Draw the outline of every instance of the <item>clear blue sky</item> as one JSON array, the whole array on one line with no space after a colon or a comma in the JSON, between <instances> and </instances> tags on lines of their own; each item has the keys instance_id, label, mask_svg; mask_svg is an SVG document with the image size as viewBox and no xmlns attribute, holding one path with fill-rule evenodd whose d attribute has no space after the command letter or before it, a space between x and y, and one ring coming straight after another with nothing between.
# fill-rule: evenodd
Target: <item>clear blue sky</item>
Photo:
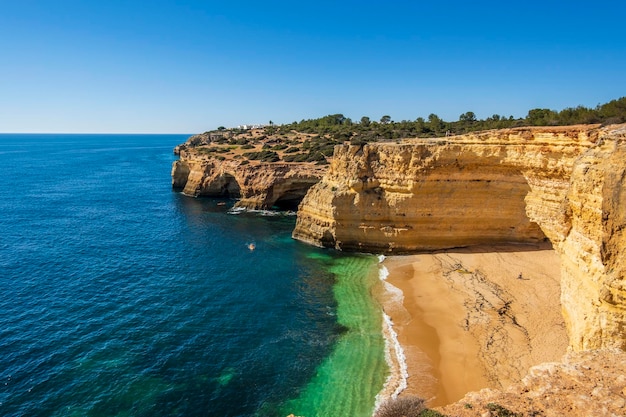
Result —
<instances>
[{"instance_id":1,"label":"clear blue sky","mask_svg":"<svg viewBox=\"0 0 626 417\"><path fill-rule=\"evenodd\" d=\"M451 121L470 110L482 119L495 113L523 117L532 108L560 109L580 105L591 107L626 95L626 1L544 1L504 2L482 1L342 1L242 1L0 0L0 132L102 132L195 133L223 126L268 122L283 123L341 113L358 121L364 115L376 120L387 113L395 121L434 114Z\"/></svg>"}]
</instances>

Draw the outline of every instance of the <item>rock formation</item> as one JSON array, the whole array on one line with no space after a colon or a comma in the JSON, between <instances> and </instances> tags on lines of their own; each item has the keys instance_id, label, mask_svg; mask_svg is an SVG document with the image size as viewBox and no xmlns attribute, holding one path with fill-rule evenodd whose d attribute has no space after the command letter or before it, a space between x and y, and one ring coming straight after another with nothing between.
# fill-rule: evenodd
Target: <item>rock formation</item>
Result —
<instances>
[{"instance_id":1,"label":"rock formation","mask_svg":"<svg viewBox=\"0 0 626 417\"><path fill-rule=\"evenodd\" d=\"M329 138L322 139L318 136L293 131L277 133L263 128L238 130L228 129L207 132L189 137L186 142L175 147L174 152L180 159L172 164L172 187L190 196L227 197L238 199L236 206L251 209L269 209L273 207L295 210L310 187L319 181L327 169L327 155L332 154L332 143L338 143ZM325 149L320 148L327 143L330 147Z\"/></svg>"},{"instance_id":2,"label":"rock formation","mask_svg":"<svg viewBox=\"0 0 626 417\"><path fill-rule=\"evenodd\" d=\"M526 377L519 383L511 386L504 390L484 389L478 392L468 393L460 402L439 409L445 415L461 417L490 416L538 416L553 417L570 416L574 417L601 416L626 416L626 353L615 349L599 350L567 353L561 363L546 363L532 367Z\"/></svg>"},{"instance_id":3,"label":"rock formation","mask_svg":"<svg viewBox=\"0 0 626 417\"><path fill-rule=\"evenodd\" d=\"M239 199L235 206L253 209L268 209L276 206L295 210L309 188L320 180L326 168L309 164L283 163L254 163L242 164L242 160L221 160L196 154L181 149L180 154L180 160L174 162L172 169L172 186L190 196L230 197Z\"/></svg>"},{"instance_id":4,"label":"rock formation","mask_svg":"<svg viewBox=\"0 0 626 417\"><path fill-rule=\"evenodd\" d=\"M485 132L432 140L416 139L393 143L378 143L362 146L338 145L329 170L321 181L310 189L300 207L293 237L320 246L371 252L400 253L456 247L485 243L551 241L562 262L562 304L572 347L576 350L610 347L626 349L626 291L624 251L626 247L626 191L622 192L626 175L626 126L622 125L603 128L595 126L520 128Z\"/></svg>"}]
</instances>

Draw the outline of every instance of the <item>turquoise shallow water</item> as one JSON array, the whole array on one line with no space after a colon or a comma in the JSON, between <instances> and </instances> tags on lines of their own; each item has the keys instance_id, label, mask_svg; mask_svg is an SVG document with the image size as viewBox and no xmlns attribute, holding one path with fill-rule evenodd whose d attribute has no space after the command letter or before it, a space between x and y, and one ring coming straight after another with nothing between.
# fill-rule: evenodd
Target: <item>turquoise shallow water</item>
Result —
<instances>
[{"instance_id":1,"label":"turquoise shallow water","mask_svg":"<svg viewBox=\"0 0 626 417\"><path fill-rule=\"evenodd\" d=\"M280 416L293 411L308 416L368 416L386 371L380 327L380 310L369 296L374 259L366 256L348 256L312 248L290 239L294 216L245 213L232 216L214 200L194 199L172 192L169 178L173 147L187 138L183 135L0 135L0 162L4 173L0 189L0 379L0 416ZM257 248L252 252L246 246L253 242Z\"/></svg>"}]
</instances>

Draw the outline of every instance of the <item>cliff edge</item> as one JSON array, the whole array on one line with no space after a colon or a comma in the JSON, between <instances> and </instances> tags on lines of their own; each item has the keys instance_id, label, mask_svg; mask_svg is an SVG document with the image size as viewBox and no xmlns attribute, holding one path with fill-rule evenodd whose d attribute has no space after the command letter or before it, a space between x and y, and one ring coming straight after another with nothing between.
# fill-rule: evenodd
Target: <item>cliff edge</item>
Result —
<instances>
[{"instance_id":1,"label":"cliff edge","mask_svg":"<svg viewBox=\"0 0 626 417\"><path fill-rule=\"evenodd\" d=\"M465 417L488 416L530 416L559 417L564 416L577 417L600 416L612 417L623 416L626 410L626 353L615 349L590 350L565 354L561 362L546 363L532 367L527 376L522 379L520 383L514 384L504 390L484 389L478 392L468 393L461 401L438 409L446 416Z\"/></svg>"}]
</instances>

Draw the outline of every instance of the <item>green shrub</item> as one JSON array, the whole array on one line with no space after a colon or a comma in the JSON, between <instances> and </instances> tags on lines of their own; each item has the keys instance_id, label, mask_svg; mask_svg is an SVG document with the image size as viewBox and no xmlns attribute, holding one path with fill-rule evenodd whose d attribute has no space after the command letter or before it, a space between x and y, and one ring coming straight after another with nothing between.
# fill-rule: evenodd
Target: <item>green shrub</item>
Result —
<instances>
[{"instance_id":1,"label":"green shrub","mask_svg":"<svg viewBox=\"0 0 626 417\"><path fill-rule=\"evenodd\" d=\"M486 406L488 410L489 410L496 413L495 415L498 417L522 417L522 415L511 411L500 405L495 403L490 403Z\"/></svg>"},{"instance_id":2,"label":"green shrub","mask_svg":"<svg viewBox=\"0 0 626 417\"><path fill-rule=\"evenodd\" d=\"M317 162L326 161L326 157L320 152L310 152L307 158L307 162Z\"/></svg>"},{"instance_id":3,"label":"green shrub","mask_svg":"<svg viewBox=\"0 0 626 417\"><path fill-rule=\"evenodd\" d=\"M282 159L286 162L307 162L308 158L309 158L309 154L305 153L300 153L296 154L292 154L284 155Z\"/></svg>"},{"instance_id":4,"label":"green shrub","mask_svg":"<svg viewBox=\"0 0 626 417\"><path fill-rule=\"evenodd\" d=\"M327 145L319 149L319 152L328 157L332 156L334 153L334 145Z\"/></svg>"},{"instance_id":5,"label":"green shrub","mask_svg":"<svg viewBox=\"0 0 626 417\"><path fill-rule=\"evenodd\" d=\"M404 396L394 399L388 400L382 404L380 406L374 415L374 417L418 417L426 409L425 404L425 400L415 396Z\"/></svg>"},{"instance_id":6,"label":"green shrub","mask_svg":"<svg viewBox=\"0 0 626 417\"><path fill-rule=\"evenodd\" d=\"M435 410L430 409L426 409L417 415L417 417L445 417L444 415L440 413Z\"/></svg>"},{"instance_id":7,"label":"green shrub","mask_svg":"<svg viewBox=\"0 0 626 417\"><path fill-rule=\"evenodd\" d=\"M263 150L259 152L248 152L243 154L246 158L254 160L259 160L263 162L276 162L280 160L279 156L276 152L268 150Z\"/></svg>"}]
</instances>

